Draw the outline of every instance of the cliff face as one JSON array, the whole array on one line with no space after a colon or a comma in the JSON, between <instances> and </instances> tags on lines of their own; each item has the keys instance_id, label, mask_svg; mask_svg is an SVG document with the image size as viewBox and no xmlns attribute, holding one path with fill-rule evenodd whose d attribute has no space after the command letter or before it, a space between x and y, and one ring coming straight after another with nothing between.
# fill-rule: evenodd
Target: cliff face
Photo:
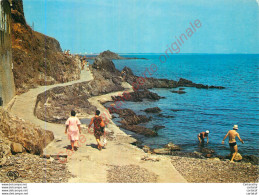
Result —
<instances>
[{"instance_id":1,"label":"cliff face","mask_svg":"<svg viewBox=\"0 0 259 195\"><path fill-rule=\"evenodd\" d=\"M72 56L65 56L62 52L59 42L53 38L49 37L37 32L33 31L30 26L26 24L26 21L24 16L22 0L13 0L12 21L12 41L13 61L14 69L13 69L16 88L17 93L19 94L24 92L31 88L35 87L38 85L45 85L63 82L67 82L72 80L79 79L80 75L80 69L78 63L81 63Z\"/></svg>"}]
</instances>

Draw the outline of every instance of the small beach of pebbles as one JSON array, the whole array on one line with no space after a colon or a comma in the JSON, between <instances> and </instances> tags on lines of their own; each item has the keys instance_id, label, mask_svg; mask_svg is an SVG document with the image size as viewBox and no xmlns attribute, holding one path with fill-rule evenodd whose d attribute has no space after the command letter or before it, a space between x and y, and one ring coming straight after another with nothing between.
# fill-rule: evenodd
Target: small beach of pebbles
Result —
<instances>
[{"instance_id":1,"label":"small beach of pebbles","mask_svg":"<svg viewBox=\"0 0 259 195\"><path fill-rule=\"evenodd\" d=\"M155 183L157 180L157 175L151 172L150 172L146 169L136 165L128 165L124 166L111 166L111 167L108 171L108 176L107 178L109 183Z\"/></svg>"},{"instance_id":2,"label":"small beach of pebbles","mask_svg":"<svg viewBox=\"0 0 259 195\"><path fill-rule=\"evenodd\" d=\"M258 182L258 165L253 165L249 163L240 163L238 162L234 163L230 163L230 161L223 161L208 159L199 159L173 156L171 158L171 162L178 172L190 183L251 183Z\"/></svg>"},{"instance_id":3,"label":"small beach of pebbles","mask_svg":"<svg viewBox=\"0 0 259 195\"><path fill-rule=\"evenodd\" d=\"M60 163L59 161L52 158L49 159L41 158L39 156L26 153L27 154L20 154L9 156L5 165L0 168L0 182L3 183L61 183L68 182L69 178L73 177L71 173L69 172L65 163Z\"/></svg>"}]
</instances>

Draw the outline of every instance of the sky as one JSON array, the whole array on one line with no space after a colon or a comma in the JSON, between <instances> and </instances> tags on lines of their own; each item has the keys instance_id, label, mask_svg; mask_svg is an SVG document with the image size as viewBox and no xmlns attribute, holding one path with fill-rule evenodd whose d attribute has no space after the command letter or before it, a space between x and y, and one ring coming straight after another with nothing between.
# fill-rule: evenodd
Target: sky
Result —
<instances>
[{"instance_id":1,"label":"sky","mask_svg":"<svg viewBox=\"0 0 259 195\"><path fill-rule=\"evenodd\" d=\"M180 53L259 53L259 4L258 0L23 0L25 16L28 24L34 23L34 30L55 38L60 42L62 49L70 49L72 53L98 53L108 49L118 53L164 53L167 48L183 33L190 27L190 23L194 24L194 21L198 19L201 23L201 27L196 29L192 36L182 44Z\"/></svg>"}]
</instances>

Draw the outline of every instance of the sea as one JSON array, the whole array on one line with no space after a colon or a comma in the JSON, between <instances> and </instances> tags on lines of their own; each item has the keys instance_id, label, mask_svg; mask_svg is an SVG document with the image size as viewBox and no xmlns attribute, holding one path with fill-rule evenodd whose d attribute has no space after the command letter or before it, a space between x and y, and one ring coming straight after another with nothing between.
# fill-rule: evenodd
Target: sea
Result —
<instances>
[{"instance_id":1,"label":"sea","mask_svg":"<svg viewBox=\"0 0 259 195\"><path fill-rule=\"evenodd\" d=\"M161 56L162 54L120 54L124 57L146 58L142 59L112 60L117 69L121 70L126 66L132 69L135 75L142 76L148 67L149 71L153 63L157 68L151 77L177 80L184 78L190 80L196 83L218 86L224 86L226 89L201 89L185 87L185 95L170 92L178 89L152 89L152 91L165 98L157 101L144 100L143 102L124 102L120 108L130 108L138 114L146 115L152 117L152 121L140 125L151 128L157 125L166 126L162 129L158 130L158 137L147 137L135 134L126 130L123 131L136 137L145 144L153 148L159 148L170 142L181 146L182 150L186 152L200 151L201 147L211 148L219 155L225 155L229 154L229 150L228 141L226 140L224 146L221 142L228 131L236 124L239 126L238 132L245 143L243 144L237 139L239 152L244 155L254 155L258 156L259 126L259 84L259 54L175 54L167 56L166 61ZM206 130L210 130L209 139L209 143L202 146L198 143L197 135ZM162 111L158 114L147 114L142 110L152 107L159 107ZM119 119L115 117L114 122L118 123Z\"/></svg>"}]
</instances>

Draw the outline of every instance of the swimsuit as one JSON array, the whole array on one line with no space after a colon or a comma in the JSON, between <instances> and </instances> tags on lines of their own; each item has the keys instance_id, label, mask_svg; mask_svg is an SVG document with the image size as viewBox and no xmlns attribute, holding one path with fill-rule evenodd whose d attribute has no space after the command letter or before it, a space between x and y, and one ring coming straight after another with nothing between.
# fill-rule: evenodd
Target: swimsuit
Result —
<instances>
[{"instance_id":1,"label":"swimsuit","mask_svg":"<svg viewBox=\"0 0 259 195\"><path fill-rule=\"evenodd\" d=\"M94 133L95 137L99 137L103 135L104 131L104 127L101 127L101 124L102 120L101 116L97 116L99 117L94 117L94 121L93 119L94 125Z\"/></svg>"},{"instance_id":2,"label":"swimsuit","mask_svg":"<svg viewBox=\"0 0 259 195\"><path fill-rule=\"evenodd\" d=\"M230 144L228 145L233 147L238 144L235 142L232 143L228 143Z\"/></svg>"}]
</instances>

